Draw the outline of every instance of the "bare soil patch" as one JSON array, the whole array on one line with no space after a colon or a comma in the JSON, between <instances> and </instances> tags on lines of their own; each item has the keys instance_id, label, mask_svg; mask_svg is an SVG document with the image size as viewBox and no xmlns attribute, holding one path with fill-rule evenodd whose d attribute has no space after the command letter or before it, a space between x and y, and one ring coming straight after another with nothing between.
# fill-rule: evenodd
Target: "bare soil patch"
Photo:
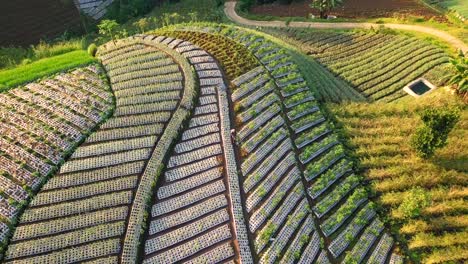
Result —
<instances>
[{"instance_id":1,"label":"bare soil patch","mask_svg":"<svg viewBox=\"0 0 468 264\"><path fill-rule=\"evenodd\" d=\"M16 0L12 1L1 1L0 14L0 46L17 45L26 46L38 43L40 39L52 39L61 35L64 31L72 32L77 34L81 32L81 28L79 12L72 1L56 0Z\"/></svg>"},{"instance_id":2,"label":"bare soil patch","mask_svg":"<svg viewBox=\"0 0 468 264\"><path fill-rule=\"evenodd\" d=\"M415 0L346 0L343 5L334 10L331 14L342 18L368 18L391 17L401 17L414 16L423 17L427 19L433 18L439 21L445 21L444 15L426 6ZM306 17L310 14L318 15L317 11L309 7L310 0L291 3L290 5L283 5L275 3L255 6L251 8L250 12L254 14L279 16L284 17L293 16Z\"/></svg>"}]
</instances>

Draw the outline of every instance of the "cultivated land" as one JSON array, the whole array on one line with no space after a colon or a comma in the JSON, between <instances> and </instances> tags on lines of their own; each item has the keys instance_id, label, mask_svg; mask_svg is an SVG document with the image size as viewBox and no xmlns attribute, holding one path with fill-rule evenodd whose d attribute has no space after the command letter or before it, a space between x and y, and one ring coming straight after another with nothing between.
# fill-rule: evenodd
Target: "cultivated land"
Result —
<instances>
[{"instance_id":1,"label":"cultivated land","mask_svg":"<svg viewBox=\"0 0 468 264\"><path fill-rule=\"evenodd\" d=\"M428 19L433 18L443 21L445 21L443 15L428 7L418 0L343 0L344 4L330 13L341 18L375 18L401 16L420 16ZM310 7L310 1L298 0L300 1L295 1L289 5L282 5L277 3L264 5L257 5L251 8L250 12L254 14L269 16L307 17L311 14L318 15L318 12ZM452 1L444 1L448 3Z\"/></svg>"},{"instance_id":2,"label":"cultivated land","mask_svg":"<svg viewBox=\"0 0 468 264\"><path fill-rule=\"evenodd\" d=\"M48 58L0 72L0 159L0 260L6 263L344 263L461 263L468 260L466 203L468 131L466 104L447 88L440 88L418 99L404 94L402 87L417 78L424 77L439 86L445 85L452 70L448 62L452 55L450 49L417 37L386 30L333 31L292 28L263 28L249 29L226 24L192 23L173 25L105 43L98 48L96 59L79 50ZM418 112L431 107L459 108L461 120L450 135L447 147L436 152L435 158L425 160L417 157L408 142L420 122ZM417 188L429 196L429 204L419 216L410 219L405 217L400 207ZM178 4L161 6L162 10L187 12L196 4L190 0L183 0ZM215 6L211 0L203 0L194 10ZM170 15L176 23L187 18ZM227 5L232 18L233 5Z\"/></svg>"},{"instance_id":3,"label":"cultivated land","mask_svg":"<svg viewBox=\"0 0 468 264\"><path fill-rule=\"evenodd\" d=\"M439 1L429 1L429 3L431 3L437 6L440 6L449 10L454 11L466 19L468 18L468 4L466 1L460 0L441 0Z\"/></svg>"},{"instance_id":4,"label":"cultivated land","mask_svg":"<svg viewBox=\"0 0 468 264\"><path fill-rule=\"evenodd\" d=\"M453 97L445 91L439 90L416 102L412 98L408 98L396 104L360 104L330 105L331 111L336 117L356 155L360 160L360 168L364 171L364 175L371 184L383 209L384 213L392 224L394 230L407 244L409 251L414 254L415 259L427 263L436 263L448 261L461 261L466 259L467 243L466 239L467 215L467 183L468 167L467 158L468 114L466 110L462 112L461 121L450 135L447 147L437 153L433 160L427 161L418 158L409 146L409 139L407 135L413 133L414 125L420 122L419 117L414 113L426 107L441 107L456 106L467 109L464 103ZM422 215L414 219L405 219L398 208L415 186L419 186L426 189L431 198L431 205L423 210Z\"/></svg>"},{"instance_id":5,"label":"cultivated land","mask_svg":"<svg viewBox=\"0 0 468 264\"><path fill-rule=\"evenodd\" d=\"M423 76L438 86L446 82L449 63L449 55L440 48L412 37L365 31L361 32L344 32L320 31L304 29L290 29L268 29L264 31L289 40L330 70L334 74L340 77L369 100L390 102L408 95L402 88L412 81Z\"/></svg>"}]
</instances>

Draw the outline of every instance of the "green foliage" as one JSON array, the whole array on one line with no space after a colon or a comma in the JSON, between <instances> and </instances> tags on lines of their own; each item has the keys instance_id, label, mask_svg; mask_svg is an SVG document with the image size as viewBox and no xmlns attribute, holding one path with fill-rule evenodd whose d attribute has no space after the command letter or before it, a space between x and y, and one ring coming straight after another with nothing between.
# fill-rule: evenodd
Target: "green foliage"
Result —
<instances>
[{"instance_id":1,"label":"green foliage","mask_svg":"<svg viewBox=\"0 0 468 264\"><path fill-rule=\"evenodd\" d=\"M240 0L239 5L239 9L242 11L247 11L255 4L255 0Z\"/></svg>"},{"instance_id":2,"label":"green foliage","mask_svg":"<svg viewBox=\"0 0 468 264\"><path fill-rule=\"evenodd\" d=\"M317 89L328 100L339 97L347 90L341 87L353 86L349 88L373 101L394 101L408 94L401 89L409 83L422 76L439 86L444 85L449 78L443 78L450 72L449 55L442 50L428 41L406 36L378 28L377 30L341 31L288 28L280 29L261 29L294 44L304 52L309 54L335 75L331 77L324 76L323 81L319 82L315 81ZM334 79L346 82L346 86L342 84L333 86L319 83ZM318 76L319 70L308 70ZM312 67L301 66L300 69L308 69Z\"/></svg>"},{"instance_id":3,"label":"green foliage","mask_svg":"<svg viewBox=\"0 0 468 264\"><path fill-rule=\"evenodd\" d=\"M61 40L57 42L48 42L42 41L38 44L26 48L20 47L4 47L0 48L0 68L11 68L21 64L26 59L33 61L58 55L70 52L76 50L80 50L84 48L86 43L86 38L79 38L77 39L65 40Z\"/></svg>"},{"instance_id":4,"label":"green foliage","mask_svg":"<svg viewBox=\"0 0 468 264\"><path fill-rule=\"evenodd\" d=\"M468 60L463 53L461 51L457 59L454 59L450 60L451 63L455 69L456 70L454 74L449 81L450 84L456 84L459 91L462 92L468 92Z\"/></svg>"},{"instance_id":5,"label":"green foliage","mask_svg":"<svg viewBox=\"0 0 468 264\"><path fill-rule=\"evenodd\" d=\"M362 172L370 187L374 190L377 204L376 210L380 212L382 217L391 228L397 242L409 258L409 263L459 263L455 259L459 260L463 258L462 251L455 245L441 247L435 246L408 248L408 243L418 234L436 233L438 238L443 234L458 234L466 230L466 203L465 194L468 165L466 161L468 147L468 111L464 111L466 103L446 89L438 89L416 100L410 97L401 100L397 103L388 104L382 103L359 103L328 105L339 122L338 126L342 126L357 159L358 170ZM425 160L418 158L409 144L410 140L408 136L414 133L415 127L420 118L418 113L428 107L438 107L451 108L456 107L460 109L460 121L449 134L448 146L437 151L437 159ZM431 198L431 204L416 218L406 219L398 208L408 194L416 185L425 190ZM451 256L446 256L441 252L451 252Z\"/></svg>"},{"instance_id":6,"label":"green foliage","mask_svg":"<svg viewBox=\"0 0 468 264\"><path fill-rule=\"evenodd\" d=\"M328 16L328 13L334 8L341 4L342 4L342 0L312 0L311 7L319 10L320 12L320 18L324 18L325 20Z\"/></svg>"},{"instance_id":7,"label":"green foliage","mask_svg":"<svg viewBox=\"0 0 468 264\"><path fill-rule=\"evenodd\" d=\"M436 149L444 147L447 143L448 135L460 118L460 115L458 109L426 108L420 115L423 122L423 126L419 127L413 136L411 142L412 146L420 157L425 158L429 158L433 156L436 150Z\"/></svg>"},{"instance_id":8,"label":"green foliage","mask_svg":"<svg viewBox=\"0 0 468 264\"><path fill-rule=\"evenodd\" d=\"M262 231L260 235L260 239L266 243L267 242L268 242L278 227L274 224L273 223L269 223Z\"/></svg>"},{"instance_id":9,"label":"green foliage","mask_svg":"<svg viewBox=\"0 0 468 264\"><path fill-rule=\"evenodd\" d=\"M163 27L168 23L164 23L164 19L171 24L179 23L195 22L199 21L222 22L224 15L222 9L217 7L222 7L224 1L220 0L182 0L175 2L169 1L165 1L159 6L149 13L147 17L158 17Z\"/></svg>"},{"instance_id":10,"label":"green foliage","mask_svg":"<svg viewBox=\"0 0 468 264\"><path fill-rule=\"evenodd\" d=\"M200 32L178 31L167 31L157 31L156 34L183 39L191 42L196 45L197 45L206 50L211 54L219 61L227 76L231 80L242 75L243 74L258 66L258 63L254 56L243 46L227 38L220 35ZM235 104L235 111L241 111L241 104Z\"/></svg>"},{"instance_id":11,"label":"green foliage","mask_svg":"<svg viewBox=\"0 0 468 264\"><path fill-rule=\"evenodd\" d=\"M96 44L93 43L89 45L87 51L89 55L95 57L97 51L97 47Z\"/></svg>"},{"instance_id":12,"label":"green foliage","mask_svg":"<svg viewBox=\"0 0 468 264\"><path fill-rule=\"evenodd\" d=\"M72 40L65 41L61 41L54 43L49 43L42 41L37 45L32 48L34 55L33 59L38 60L38 59L47 58L55 56L77 50L82 50L86 48L86 38L80 38Z\"/></svg>"},{"instance_id":13,"label":"green foliage","mask_svg":"<svg viewBox=\"0 0 468 264\"><path fill-rule=\"evenodd\" d=\"M149 12L154 5L155 1L143 0L127 0L125 1L114 1L108 9L107 18L115 20L119 22L125 22L131 18L139 16Z\"/></svg>"},{"instance_id":14,"label":"green foliage","mask_svg":"<svg viewBox=\"0 0 468 264\"><path fill-rule=\"evenodd\" d=\"M33 53L31 49L27 49L19 47L2 47L4 48L0 48L0 68L3 68L12 67L16 65L21 62L24 58L32 57Z\"/></svg>"},{"instance_id":15,"label":"green foliage","mask_svg":"<svg viewBox=\"0 0 468 264\"><path fill-rule=\"evenodd\" d=\"M82 50L78 50L49 58L39 60L26 65L20 66L13 69L0 71L0 88L0 93L21 84L49 75L62 71L84 65L91 63L95 61L94 57L89 56L87 52Z\"/></svg>"},{"instance_id":16,"label":"green foliage","mask_svg":"<svg viewBox=\"0 0 468 264\"><path fill-rule=\"evenodd\" d=\"M116 35L116 29L117 29L119 25L115 20L111 20L105 19L106 20L102 20L98 25L99 33L100 34L115 41Z\"/></svg>"},{"instance_id":17,"label":"green foliage","mask_svg":"<svg viewBox=\"0 0 468 264\"><path fill-rule=\"evenodd\" d=\"M423 209L429 206L431 202L431 198L428 192L424 189L420 187L415 187L408 192L405 197L403 201L400 205L398 209L406 219L414 218L421 215Z\"/></svg>"}]
</instances>

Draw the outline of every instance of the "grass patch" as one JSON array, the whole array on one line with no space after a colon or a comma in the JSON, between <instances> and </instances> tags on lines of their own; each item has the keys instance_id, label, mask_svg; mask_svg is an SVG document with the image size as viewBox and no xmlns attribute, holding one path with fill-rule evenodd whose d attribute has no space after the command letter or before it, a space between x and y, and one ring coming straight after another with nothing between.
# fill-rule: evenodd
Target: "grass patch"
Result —
<instances>
[{"instance_id":1,"label":"grass patch","mask_svg":"<svg viewBox=\"0 0 468 264\"><path fill-rule=\"evenodd\" d=\"M468 108L459 98L443 88L437 90L418 99L406 98L390 104L378 103L370 104L366 103L332 104L327 105L337 120L337 126L349 140L347 144L353 151L359 161L359 167L362 173L371 184L376 200L381 206L383 218L388 220L396 236L408 252L413 261L426 263L440 258L442 251L455 252L468 247L468 242L450 238L466 236L468 206L465 199L468 195L468 140ZM410 146L410 137L422 121L417 113L428 107L457 107L461 109L461 119L449 136L447 147L437 151L433 159L427 160L419 158ZM430 197L429 205L421 210L421 214L409 219L403 215L401 204L410 198L415 187L420 188ZM463 255L446 256L445 261L462 261ZM444 241L443 245L437 241Z\"/></svg>"},{"instance_id":2,"label":"grass patch","mask_svg":"<svg viewBox=\"0 0 468 264\"><path fill-rule=\"evenodd\" d=\"M12 68L26 62L30 62L45 58L51 57L77 50L82 50L86 49L88 42L86 37L81 38L66 40L62 40L50 43L42 41L36 45L32 45L28 48L22 47L0 47L0 69L5 68Z\"/></svg>"},{"instance_id":3,"label":"grass patch","mask_svg":"<svg viewBox=\"0 0 468 264\"><path fill-rule=\"evenodd\" d=\"M92 57L84 50L79 50L36 61L26 65L19 66L13 69L0 71L0 92L6 91L18 85L46 76L62 71L88 64L96 61L96 59Z\"/></svg>"}]
</instances>

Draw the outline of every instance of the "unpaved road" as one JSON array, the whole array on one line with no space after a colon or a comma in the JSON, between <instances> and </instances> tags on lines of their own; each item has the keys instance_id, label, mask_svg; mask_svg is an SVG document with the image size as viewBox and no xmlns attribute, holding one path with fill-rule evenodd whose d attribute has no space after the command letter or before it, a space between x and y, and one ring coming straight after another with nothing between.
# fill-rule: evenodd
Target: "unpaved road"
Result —
<instances>
[{"instance_id":1,"label":"unpaved road","mask_svg":"<svg viewBox=\"0 0 468 264\"><path fill-rule=\"evenodd\" d=\"M290 22L288 27L327 29L354 29L359 28L370 29L371 27L376 28L383 26L387 28L400 30L415 31L431 35L441 39L448 43L457 49L461 49L464 53L468 52L468 45L459 39L443 31L423 26L400 24L380 24L370 23L336 22L332 23L312 22ZM231 20L235 22L243 25L265 27L286 27L286 23L283 21L259 21L246 19L238 15L235 10L235 6L237 2L234 1L230 2L226 2L224 11Z\"/></svg>"}]
</instances>

